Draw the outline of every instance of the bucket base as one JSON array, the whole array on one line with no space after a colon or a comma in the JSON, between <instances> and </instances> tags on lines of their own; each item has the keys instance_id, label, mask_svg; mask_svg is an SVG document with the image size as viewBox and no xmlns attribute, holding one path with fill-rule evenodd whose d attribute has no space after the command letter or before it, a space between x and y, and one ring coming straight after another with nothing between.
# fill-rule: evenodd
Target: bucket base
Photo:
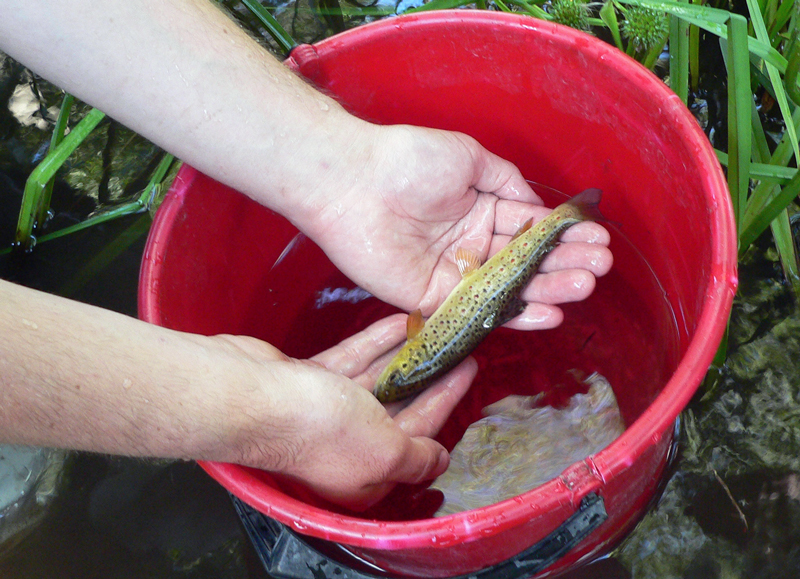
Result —
<instances>
[{"instance_id":1,"label":"bucket base","mask_svg":"<svg viewBox=\"0 0 800 579\"><path fill-rule=\"evenodd\" d=\"M390 576L375 570L377 574L349 567L336 561L311 545L280 522L265 516L231 494L234 506L261 561L269 575L278 579L314 579L334 576L340 579L383 579ZM557 561L605 521L608 517L602 497L592 492L583 499L578 510L557 529L538 543L511 559L504 562L468 575L461 575L450 579L522 579L532 577Z\"/></svg>"}]
</instances>

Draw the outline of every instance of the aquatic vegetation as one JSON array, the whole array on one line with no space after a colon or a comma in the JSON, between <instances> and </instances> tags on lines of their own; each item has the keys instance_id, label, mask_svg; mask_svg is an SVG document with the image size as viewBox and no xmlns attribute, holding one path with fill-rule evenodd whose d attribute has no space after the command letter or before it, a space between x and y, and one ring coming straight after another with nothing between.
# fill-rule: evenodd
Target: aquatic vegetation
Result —
<instances>
[{"instance_id":1,"label":"aquatic vegetation","mask_svg":"<svg viewBox=\"0 0 800 579\"><path fill-rule=\"evenodd\" d=\"M47 241L118 217L151 209L174 174L173 157L158 151L144 139L106 119L103 112L76 102L70 94L64 94L46 153L29 175L24 188L14 241L12 245L0 249L0 255L16 249L29 251L39 242ZM57 174L71 186L94 198L99 208L82 221L47 232L52 213L50 209L53 187ZM146 177L139 183L141 170L150 173L149 183ZM95 151L102 147L102 154L85 154L85 150ZM143 168L142 159L151 159ZM66 135L72 116L73 123Z\"/></svg>"}]
</instances>

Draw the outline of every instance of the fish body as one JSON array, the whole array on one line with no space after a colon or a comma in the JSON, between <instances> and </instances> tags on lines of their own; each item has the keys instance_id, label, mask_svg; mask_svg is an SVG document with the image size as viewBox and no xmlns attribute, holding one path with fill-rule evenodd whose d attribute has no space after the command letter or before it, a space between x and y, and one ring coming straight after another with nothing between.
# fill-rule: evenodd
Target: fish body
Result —
<instances>
[{"instance_id":1,"label":"fish body","mask_svg":"<svg viewBox=\"0 0 800 579\"><path fill-rule=\"evenodd\" d=\"M601 195L599 189L587 189L567 202L558 206L544 219L533 226L528 221L505 247L482 265L473 253L457 250L456 258L463 278L447 298L423 325L419 310L409 315L408 340L378 378L373 394L382 402L401 400L424 389L433 381L457 365L493 330L520 314L526 306L519 295L537 271L543 259L556 245L560 236L566 229L579 222L601 218L597 208Z\"/></svg>"}]
</instances>

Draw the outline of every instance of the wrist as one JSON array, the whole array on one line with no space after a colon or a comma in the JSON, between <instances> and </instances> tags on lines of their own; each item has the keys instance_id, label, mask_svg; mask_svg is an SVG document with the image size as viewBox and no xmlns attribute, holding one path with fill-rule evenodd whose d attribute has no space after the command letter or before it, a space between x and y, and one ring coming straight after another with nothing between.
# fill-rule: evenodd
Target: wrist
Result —
<instances>
[{"instance_id":1,"label":"wrist","mask_svg":"<svg viewBox=\"0 0 800 579\"><path fill-rule=\"evenodd\" d=\"M281 161L278 179L271 183L258 182L258 189L248 193L252 198L284 216L312 238L316 238L316 233L324 227L318 221L328 213L339 214L346 206L345 197L365 183L364 174L372 177L375 153L381 140L382 127L364 121L348 113L337 103L330 101L330 108L305 127L298 127L284 145L291 149Z\"/></svg>"}]
</instances>

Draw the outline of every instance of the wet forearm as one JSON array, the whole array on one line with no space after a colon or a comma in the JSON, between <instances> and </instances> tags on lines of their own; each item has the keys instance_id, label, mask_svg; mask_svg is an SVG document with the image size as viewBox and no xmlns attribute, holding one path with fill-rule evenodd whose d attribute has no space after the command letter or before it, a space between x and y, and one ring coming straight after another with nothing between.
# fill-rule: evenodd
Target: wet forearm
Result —
<instances>
[{"instance_id":1,"label":"wet forearm","mask_svg":"<svg viewBox=\"0 0 800 579\"><path fill-rule=\"evenodd\" d=\"M4 0L0 5L0 48L38 73L214 177L246 193L296 221L303 221L306 204L313 203L314 191L333 181L353 157L363 156L361 135L371 127L344 112L334 101L308 86L242 31L209 0L109 0L99 3L88 0Z\"/></svg>"},{"instance_id":2,"label":"wet forearm","mask_svg":"<svg viewBox=\"0 0 800 579\"><path fill-rule=\"evenodd\" d=\"M59 298L0 281L0 441L30 445L39 445L143 456L178 457L198 457L212 455L223 446L225 416L228 412L225 386L219 356L203 347L201 337L194 337L152 326L112 312ZM236 365L230 364L224 369L227 380L236 382ZM209 391L216 378L220 385L214 393Z\"/></svg>"}]
</instances>

